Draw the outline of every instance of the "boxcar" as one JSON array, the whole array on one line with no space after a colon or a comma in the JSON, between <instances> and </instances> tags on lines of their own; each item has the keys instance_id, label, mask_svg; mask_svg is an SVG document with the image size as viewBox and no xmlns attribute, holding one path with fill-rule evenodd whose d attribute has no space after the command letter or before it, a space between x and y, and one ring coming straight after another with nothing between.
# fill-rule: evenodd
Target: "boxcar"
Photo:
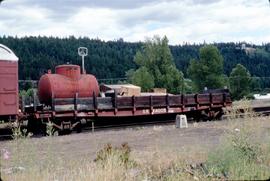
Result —
<instances>
[{"instance_id":1,"label":"boxcar","mask_svg":"<svg viewBox=\"0 0 270 181\"><path fill-rule=\"evenodd\" d=\"M18 57L14 54L12 50L1 44L0 45L0 121L10 120L12 119L14 120L18 114L19 107L18 92Z\"/></svg>"}]
</instances>

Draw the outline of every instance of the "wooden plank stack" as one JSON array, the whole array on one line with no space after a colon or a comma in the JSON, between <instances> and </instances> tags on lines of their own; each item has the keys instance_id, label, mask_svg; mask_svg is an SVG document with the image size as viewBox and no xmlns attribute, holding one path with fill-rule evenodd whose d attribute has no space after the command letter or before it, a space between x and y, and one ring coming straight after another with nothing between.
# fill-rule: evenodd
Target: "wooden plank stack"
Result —
<instances>
[{"instance_id":1,"label":"wooden plank stack","mask_svg":"<svg viewBox=\"0 0 270 181\"><path fill-rule=\"evenodd\" d=\"M120 92L120 95L123 96L140 96L141 92L141 87L133 85L122 85Z\"/></svg>"}]
</instances>

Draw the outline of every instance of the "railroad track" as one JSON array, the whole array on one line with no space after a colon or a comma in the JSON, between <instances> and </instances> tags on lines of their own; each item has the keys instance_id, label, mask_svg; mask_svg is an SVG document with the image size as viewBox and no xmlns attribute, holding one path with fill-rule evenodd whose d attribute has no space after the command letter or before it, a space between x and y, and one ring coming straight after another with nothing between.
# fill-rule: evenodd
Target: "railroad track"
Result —
<instances>
[{"instance_id":1,"label":"railroad track","mask_svg":"<svg viewBox=\"0 0 270 181\"><path fill-rule=\"evenodd\" d=\"M174 120L163 120L161 121L153 121L133 122L129 123L111 124L97 125L93 127L89 126L82 129L82 133L96 132L110 130L130 129L141 129L142 127L146 127L155 125L157 126L172 125L176 124ZM248 115L255 116L257 116L253 113L259 113L256 115L265 116L266 116L270 115L270 106L262 106L260 107L255 107L251 109L255 112L253 112L245 113L243 108L242 110L241 108L237 110L238 114L233 115L233 117L243 117ZM1 131L0 134L0 141L11 140L12 138L12 133L10 130L9 134L1 134ZM222 119L227 119L231 117L231 115L223 115ZM188 123L196 122L192 119L188 119ZM43 137L42 135L35 135L34 138Z\"/></svg>"},{"instance_id":2,"label":"railroad track","mask_svg":"<svg viewBox=\"0 0 270 181\"><path fill-rule=\"evenodd\" d=\"M174 121L172 120L168 120L164 121L153 121L149 122L135 123L128 123L124 124L112 125L100 126L94 127L94 130L91 128L86 128L82 130L88 131L92 131L96 132L97 131L111 130L128 129L134 129L138 128L139 129L143 127L148 127L153 125L157 126L170 125L174 125Z\"/></svg>"},{"instance_id":3,"label":"railroad track","mask_svg":"<svg viewBox=\"0 0 270 181\"><path fill-rule=\"evenodd\" d=\"M114 124L108 125L100 125L93 127L95 128L89 127L85 127L83 128L81 133L86 133L95 132L106 131L110 130L110 131L114 130L131 129L142 129L143 127L147 127L155 125L155 126L174 125L174 121L172 120L165 120L163 121L153 121L143 122L125 123L112 125ZM10 134L0 134L0 141L5 141L12 140L12 133ZM44 137L44 136L40 134L32 136L35 138Z\"/></svg>"}]
</instances>

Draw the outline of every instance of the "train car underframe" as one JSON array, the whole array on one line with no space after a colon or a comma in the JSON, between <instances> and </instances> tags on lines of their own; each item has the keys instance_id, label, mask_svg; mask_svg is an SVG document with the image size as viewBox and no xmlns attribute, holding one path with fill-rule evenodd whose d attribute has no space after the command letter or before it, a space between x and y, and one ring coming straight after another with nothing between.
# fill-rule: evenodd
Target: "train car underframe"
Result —
<instances>
[{"instance_id":1,"label":"train car underframe","mask_svg":"<svg viewBox=\"0 0 270 181\"><path fill-rule=\"evenodd\" d=\"M155 113L155 108L151 113L145 109L137 111L142 112L150 114L140 114L136 115L136 112L133 112L133 115L123 115L119 110L120 116L113 110L103 113L105 112L94 114L91 112L39 112L28 116L28 123L27 128L28 132L32 132L34 134L44 134L42 135L51 134L68 134L75 130L78 134L85 127L91 128L93 130L97 127L102 127L110 125L114 125L139 124L151 122L170 121L174 121L177 114L185 114L189 120L196 121L196 122L203 121L208 121L217 120L221 118L224 112L222 107L216 107L211 109L209 108L195 110L185 110L178 112L174 112L170 110L170 112L159 113ZM51 131L51 133L47 132Z\"/></svg>"}]
</instances>

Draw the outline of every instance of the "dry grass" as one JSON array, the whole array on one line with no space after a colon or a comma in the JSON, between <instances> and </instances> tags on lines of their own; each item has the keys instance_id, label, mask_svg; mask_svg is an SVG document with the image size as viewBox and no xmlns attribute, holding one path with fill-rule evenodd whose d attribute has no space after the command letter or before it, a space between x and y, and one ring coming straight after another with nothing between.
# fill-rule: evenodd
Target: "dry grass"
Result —
<instances>
[{"instance_id":1,"label":"dry grass","mask_svg":"<svg viewBox=\"0 0 270 181\"><path fill-rule=\"evenodd\" d=\"M47 143L48 147L45 150L33 149L35 146L30 138L17 143L12 142L9 148L13 148L10 151L11 158L2 162L2 179L5 180L21 181L42 180L81 180L110 181L121 180L125 181L157 179L163 179L166 175L165 171L174 171L174 165L182 163L175 160L181 160L174 154L168 153L169 156L159 152L133 153L129 156L131 161L126 162L122 155L127 156L123 151L114 149L106 153L102 153L102 158L97 161L93 161L86 157L78 159L72 158L72 155L69 159L61 157L53 148L54 140L48 138Z\"/></svg>"},{"instance_id":2,"label":"dry grass","mask_svg":"<svg viewBox=\"0 0 270 181\"><path fill-rule=\"evenodd\" d=\"M208 166L208 171L210 175L217 178L237 180L255 180L270 179L270 166L269 162L270 154L270 136L269 117L264 117L251 111L250 102L246 100L241 101L237 102L235 107L230 110L228 118L227 123L224 127L226 134L222 138L221 145L215 150L209 153L209 156L206 162ZM242 108L243 111L239 112L239 108ZM241 114L239 117L239 113Z\"/></svg>"},{"instance_id":3,"label":"dry grass","mask_svg":"<svg viewBox=\"0 0 270 181\"><path fill-rule=\"evenodd\" d=\"M248 106L244 109L248 110L241 118L236 115L237 113L233 111L230 112L230 119L222 122L213 122L212 127L218 127L225 132L218 148L210 151L207 145L188 145L180 149L168 148L165 144L163 148L153 146L149 149L139 150L133 150L133 148L122 148L121 145L112 145L102 148L97 153L97 159L95 160L86 155L78 157L71 155L67 156L59 151L54 145L58 144L52 136L42 140L42 148L38 140L25 138L12 141L4 148L11 154L8 159L1 157L1 171L3 180L21 181L25 180L29 181L34 180L52 180L59 181L66 180L105 181L123 180L127 181L144 180L167 180L169 181L178 180L247 179L266 179L270 177L270 117L261 117L251 112ZM154 127L155 134L163 134L165 130L161 127ZM194 125L195 128L200 125Z\"/></svg>"}]
</instances>

